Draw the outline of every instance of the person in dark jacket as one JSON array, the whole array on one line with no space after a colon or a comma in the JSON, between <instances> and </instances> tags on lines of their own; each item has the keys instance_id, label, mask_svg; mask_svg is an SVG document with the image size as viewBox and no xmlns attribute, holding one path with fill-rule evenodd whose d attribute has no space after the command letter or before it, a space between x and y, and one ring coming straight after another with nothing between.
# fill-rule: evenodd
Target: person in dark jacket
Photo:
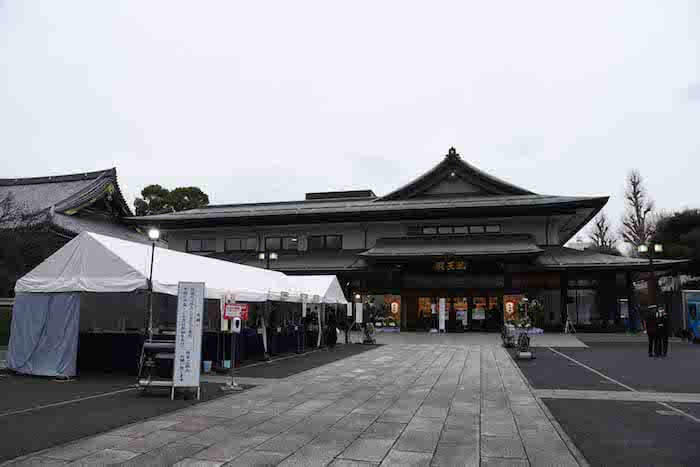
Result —
<instances>
[{"instance_id":1,"label":"person in dark jacket","mask_svg":"<svg viewBox=\"0 0 700 467\"><path fill-rule=\"evenodd\" d=\"M663 308L659 308L657 315L657 329L655 351L657 356L667 357L668 343L669 326L668 317Z\"/></svg>"},{"instance_id":2,"label":"person in dark jacket","mask_svg":"<svg viewBox=\"0 0 700 467\"><path fill-rule=\"evenodd\" d=\"M327 328L326 341L328 346L331 351L335 347L337 340L337 327L335 315L331 313L328 317Z\"/></svg>"},{"instance_id":3,"label":"person in dark jacket","mask_svg":"<svg viewBox=\"0 0 700 467\"><path fill-rule=\"evenodd\" d=\"M648 341L648 356L652 357L656 355L655 346L656 342L657 328L657 322L656 313L657 307L654 305L648 307L645 321L645 325L647 333Z\"/></svg>"}]
</instances>

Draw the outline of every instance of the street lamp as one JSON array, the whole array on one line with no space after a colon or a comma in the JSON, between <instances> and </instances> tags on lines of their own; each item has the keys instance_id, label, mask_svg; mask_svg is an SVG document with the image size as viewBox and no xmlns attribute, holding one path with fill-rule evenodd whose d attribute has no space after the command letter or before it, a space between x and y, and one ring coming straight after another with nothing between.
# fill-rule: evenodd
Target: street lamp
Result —
<instances>
[{"instance_id":1,"label":"street lamp","mask_svg":"<svg viewBox=\"0 0 700 467\"><path fill-rule=\"evenodd\" d=\"M160 237L160 231L156 228L152 228L148 230L148 236L152 243L152 250L150 267L149 282L148 280L149 288L149 306L148 311L149 311L148 334L148 341L151 342L153 341L153 281L152 283L155 245Z\"/></svg>"},{"instance_id":2,"label":"street lamp","mask_svg":"<svg viewBox=\"0 0 700 467\"><path fill-rule=\"evenodd\" d=\"M274 261L278 260L278 254L275 252L269 252L265 251L263 252L259 252L258 255L258 259L261 261L266 261L266 269L270 269L270 260Z\"/></svg>"},{"instance_id":3,"label":"street lamp","mask_svg":"<svg viewBox=\"0 0 700 467\"><path fill-rule=\"evenodd\" d=\"M654 271L653 252L658 254L663 253L663 244L655 243L651 249L651 245L643 244L638 245L637 249L640 254L648 253L649 265L649 278L647 283L650 305L656 305L657 301L656 297L657 293L657 284Z\"/></svg>"}]
</instances>

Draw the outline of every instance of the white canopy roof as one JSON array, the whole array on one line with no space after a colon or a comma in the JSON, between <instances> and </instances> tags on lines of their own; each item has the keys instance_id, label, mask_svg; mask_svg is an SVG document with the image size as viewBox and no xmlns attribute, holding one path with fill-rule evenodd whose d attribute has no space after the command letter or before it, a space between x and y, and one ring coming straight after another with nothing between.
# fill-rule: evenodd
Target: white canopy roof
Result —
<instances>
[{"instance_id":1,"label":"white canopy roof","mask_svg":"<svg viewBox=\"0 0 700 467\"><path fill-rule=\"evenodd\" d=\"M17 281L15 289L16 293L81 292L128 292L140 289L147 289L151 263L151 246L88 232L84 232L69 242L34 269ZM301 293L320 296L322 302L326 296L334 302L340 298L345 302L340 286L335 276L290 277L282 273L155 247L153 266L153 290L158 293L177 295L178 281L205 282L207 298L220 299L224 294L233 293L237 301L248 302L258 302L268 300L301 302ZM336 293L340 289L340 297Z\"/></svg>"},{"instance_id":2,"label":"white canopy roof","mask_svg":"<svg viewBox=\"0 0 700 467\"><path fill-rule=\"evenodd\" d=\"M341 287L336 277L332 275L310 275L308 276L287 276L286 278L290 286L290 291L296 295L307 294L309 302L335 303L340 304L346 304L347 302Z\"/></svg>"}]
</instances>

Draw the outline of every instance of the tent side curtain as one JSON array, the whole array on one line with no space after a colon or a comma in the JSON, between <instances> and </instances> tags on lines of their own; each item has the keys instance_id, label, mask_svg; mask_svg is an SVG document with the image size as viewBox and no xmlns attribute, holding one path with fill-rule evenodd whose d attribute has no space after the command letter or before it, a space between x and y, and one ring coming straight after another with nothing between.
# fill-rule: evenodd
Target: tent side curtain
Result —
<instances>
[{"instance_id":1,"label":"tent side curtain","mask_svg":"<svg viewBox=\"0 0 700 467\"><path fill-rule=\"evenodd\" d=\"M41 293L39 294L20 294L16 297L12 315L11 332L7 358L7 364L9 368L23 374L47 376L62 376L71 377L76 375L80 305L80 293Z\"/></svg>"}]
</instances>

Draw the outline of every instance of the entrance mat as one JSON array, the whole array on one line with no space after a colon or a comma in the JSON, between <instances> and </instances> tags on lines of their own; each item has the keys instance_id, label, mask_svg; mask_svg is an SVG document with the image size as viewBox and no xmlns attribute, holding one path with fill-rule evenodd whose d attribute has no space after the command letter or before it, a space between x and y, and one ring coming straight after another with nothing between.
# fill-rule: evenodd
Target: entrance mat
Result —
<instances>
[{"instance_id":1,"label":"entrance mat","mask_svg":"<svg viewBox=\"0 0 700 467\"><path fill-rule=\"evenodd\" d=\"M368 345L362 344L344 344L337 346L333 351L326 348L316 351L298 355L282 358L266 363L260 363L236 369L235 376L240 377L280 379L334 362L371 350L378 348L381 344Z\"/></svg>"},{"instance_id":2,"label":"entrance mat","mask_svg":"<svg viewBox=\"0 0 700 467\"><path fill-rule=\"evenodd\" d=\"M171 401L169 389L154 389L144 394L134 388L135 378L127 376L106 374L86 376L69 382L58 382L51 379L16 375L7 375L0 379L0 392L3 396L0 400L0 462L58 445L73 441L161 415L196 404L232 394L221 391L218 383L202 383L201 400L184 400L181 392L178 399ZM253 387L244 385L244 390Z\"/></svg>"}]
</instances>

